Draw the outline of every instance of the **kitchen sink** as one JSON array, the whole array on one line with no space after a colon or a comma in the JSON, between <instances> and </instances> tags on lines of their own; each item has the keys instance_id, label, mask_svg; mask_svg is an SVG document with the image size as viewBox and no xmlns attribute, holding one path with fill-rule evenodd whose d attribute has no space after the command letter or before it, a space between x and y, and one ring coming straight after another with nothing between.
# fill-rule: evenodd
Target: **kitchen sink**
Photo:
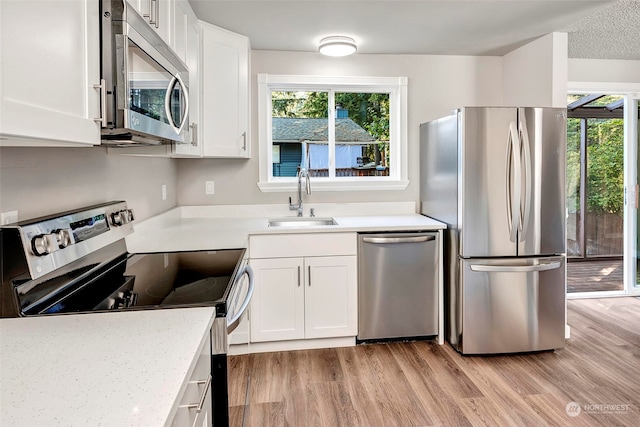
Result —
<instances>
[{"instance_id":1,"label":"kitchen sink","mask_svg":"<svg viewBox=\"0 0 640 427\"><path fill-rule=\"evenodd\" d=\"M268 223L269 227L303 227L326 226L337 225L337 222L332 218L316 218L308 217L310 218L296 217L288 217L286 218L269 219Z\"/></svg>"}]
</instances>

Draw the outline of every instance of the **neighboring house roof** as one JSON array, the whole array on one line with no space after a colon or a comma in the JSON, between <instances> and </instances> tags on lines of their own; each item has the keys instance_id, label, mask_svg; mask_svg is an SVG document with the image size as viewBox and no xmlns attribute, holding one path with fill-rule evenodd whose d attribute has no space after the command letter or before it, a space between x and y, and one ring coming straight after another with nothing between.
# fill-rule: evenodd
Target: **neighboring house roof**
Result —
<instances>
[{"instance_id":1,"label":"neighboring house roof","mask_svg":"<svg viewBox=\"0 0 640 427\"><path fill-rule=\"evenodd\" d=\"M272 122L273 142L281 142L279 143L308 141L317 142L327 142L328 138L328 118L303 118L273 117ZM342 143L371 143L377 140L350 118L336 118L336 141Z\"/></svg>"}]
</instances>

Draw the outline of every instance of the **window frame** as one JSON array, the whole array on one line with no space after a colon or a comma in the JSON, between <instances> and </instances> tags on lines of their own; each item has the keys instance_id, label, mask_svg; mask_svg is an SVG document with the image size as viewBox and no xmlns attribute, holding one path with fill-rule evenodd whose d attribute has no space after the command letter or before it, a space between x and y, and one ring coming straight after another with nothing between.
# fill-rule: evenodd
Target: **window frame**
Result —
<instances>
[{"instance_id":1,"label":"window frame","mask_svg":"<svg viewBox=\"0 0 640 427\"><path fill-rule=\"evenodd\" d=\"M334 92L389 93L390 116L389 120L390 176L344 177L332 177L312 178L313 191L399 190L406 189L409 183L408 176L407 131L407 77L348 77L258 74L258 123L259 145L259 179L258 186L262 192L285 192L298 189L296 177L274 177L272 163L272 100L271 95L273 91L327 91L330 95ZM335 105L328 117L329 131L335 127ZM335 167L335 155L330 153L330 167Z\"/></svg>"}]
</instances>

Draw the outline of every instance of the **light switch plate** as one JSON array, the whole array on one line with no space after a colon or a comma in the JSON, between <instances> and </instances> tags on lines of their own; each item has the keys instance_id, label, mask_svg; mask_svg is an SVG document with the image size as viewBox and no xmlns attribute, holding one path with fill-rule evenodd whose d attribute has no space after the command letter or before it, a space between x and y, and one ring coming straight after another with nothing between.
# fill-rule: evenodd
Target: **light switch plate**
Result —
<instances>
[{"instance_id":1,"label":"light switch plate","mask_svg":"<svg viewBox=\"0 0 640 427\"><path fill-rule=\"evenodd\" d=\"M14 223L18 221L18 211L8 211L6 212L0 213L0 225L4 225Z\"/></svg>"},{"instance_id":2,"label":"light switch plate","mask_svg":"<svg viewBox=\"0 0 640 427\"><path fill-rule=\"evenodd\" d=\"M167 198L167 188L166 184L162 184L162 200L166 200Z\"/></svg>"},{"instance_id":3,"label":"light switch plate","mask_svg":"<svg viewBox=\"0 0 640 427\"><path fill-rule=\"evenodd\" d=\"M205 181L205 194L208 195L213 195L214 193L214 181Z\"/></svg>"}]
</instances>

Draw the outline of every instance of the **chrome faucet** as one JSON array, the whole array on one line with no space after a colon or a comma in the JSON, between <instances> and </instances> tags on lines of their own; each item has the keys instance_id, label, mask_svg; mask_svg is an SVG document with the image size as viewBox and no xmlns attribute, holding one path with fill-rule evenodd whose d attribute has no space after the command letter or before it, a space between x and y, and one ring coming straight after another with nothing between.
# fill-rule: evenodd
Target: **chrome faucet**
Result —
<instances>
[{"instance_id":1,"label":"chrome faucet","mask_svg":"<svg viewBox=\"0 0 640 427\"><path fill-rule=\"evenodd\" d=\"M289 200L289 210L297 210L297 216L302 218L303 214L303 207L302 180L303 176L306 181L305 186L307 195L311 195L311 188L309 171L305 168L301 168L297 173L298 185L297 198L298 196L297 204L292 204L290 197Z\"/></svg>"}]
</instances>

